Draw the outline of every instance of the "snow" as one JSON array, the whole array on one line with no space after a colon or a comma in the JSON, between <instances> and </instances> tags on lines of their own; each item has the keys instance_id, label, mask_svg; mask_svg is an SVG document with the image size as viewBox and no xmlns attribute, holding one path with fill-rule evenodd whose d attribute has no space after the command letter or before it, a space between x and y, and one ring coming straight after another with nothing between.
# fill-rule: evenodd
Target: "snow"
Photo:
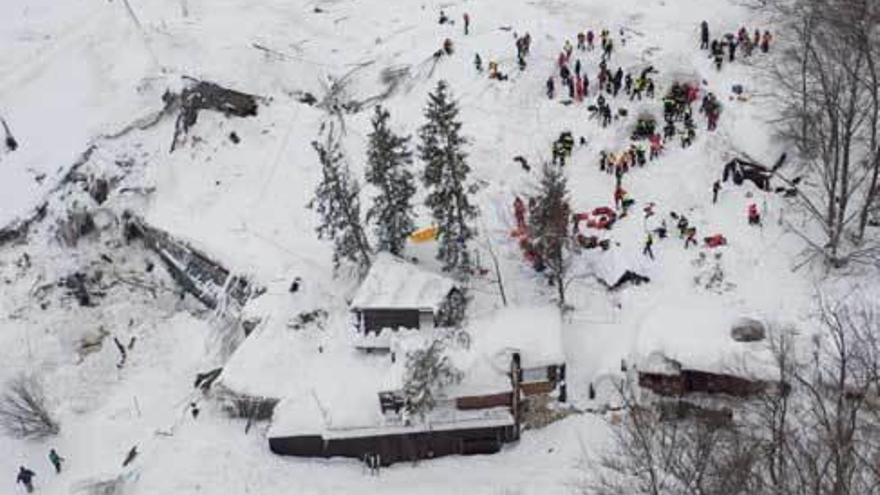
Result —
<instances>
[{"instance_id":1,"label":"snow","mask_svg":"<svg viewBox=\"0 0 880 495\"><path fill-rule=\"evenodd\" d=\"M482 355L495 362L503 355L505 370L509 367L511 354L515 352L520 353L521 365L524 369L563 364L565 363L565 355L562 345L562 323L559 309L551 306L540 306L505 308L487 318L471 323L469 331L473 339L472 352Z\"/></svg>"},{"instance_id":2,"label":"snow","mask_svg":"<svg viewBox=\"0 0 880 495\"><path fill-rule=\"evenodd\" d=\"M437 311L455 285L449 278L428 272L387 253L379 253L374 259L368 274L355 294L350 307L355 310L370 309L415 309Z\"/></svg>"},{"instance_id":3,"label":"snow","mask_svg":"<svg viewBox=\"0 0 880 495\"><path fill-rule=\"evenodd\" d=\"M711 298L695 298L686 306L668 306L656 309L640 327L634 360L639 371L669 373L665 359L671 359L680 364L682 368L702 371L769 378L774 376L772 371L773 357L766 342L738 342L731 337L731 329L743 315L738 313L739 308L731 307Z\"/></svg>"},{"instance_id":4,"label":"snow","mask_svg":"<svg viewBox=\"0 0 880 495\"><path fill-rule=\"evenodd\" d=\"M304 90L321 97L329 76L347 76L349 94L360 101L384 91L380 73L388 67L409 67L410 75L385 103L396 131L415 134L428 91L445 78L459 104L480 209L478 255L490 274L473 281L470 315L471 351L457 355L469 378L456 393L470 394L503 386L510 351L520 349L525 366L565 361L570 401L583 410L595 405L585 398L590 384L603 388L620 376L620 362L664 355L700 369L721 370L744 359L760 373L762 345L736 343L729 338L730 322L743 315L813 331L815 290L855 284L801 263L804 245L783 223L804 224L794 204L750 187L724 186L717 205L711 205L711 186L727 160L743 152L771 164L785 148L767 123L771 116L755 68L737 61L717 73L696 45L698 23L705 18L714 32L773 27L734 0L612 0L569 2L415 2L266 0L182 0L128 1L139 21L135 23L122 2L32 0L4 7L0 29L0 112L21 146L13 153L0 148L0 229L48 201L48 219L37 224L25 242L0 245L0 382L23 370L40 373L62 428L59 437L25 442L0 434L0 472L13 473L21 463L36 469L38 493L72 494L86 481L126 476L126 493L566 493L593 469L579 467L608 441L610 428L602 415L578 414L535 431L493 456L453 457L386 468L380 477L366 477L355 460L281 458L268 451L267 436L276 430L309 432L383 426L377 397L392 373L388 356L363 354L352 347L349 304L359 284L349 272L333 273L330 242L315 238L315 212L306 208L321 171L309 144L322 125L337 119L296 99ZM512 200L535 193L537 164L549 156L550 144L564 129L586 138L567 167L573 212L611 205L614 179L598 171L598 152L624 149L638 112L660 113L659 99L675 79L701 80L724 101L719 131L709 134L701 117L695 145L685 151L672 142L660 160L628 173L623 186L638 203L604 235L613 241L610 252L588 251L577 256L567 298L574 309L561 320L552 305L556 290L523 262L521 251L509 234L514 224ZM188 296L183 299L155 256L121 240L115 227L125 209L209 254L236 274L246 274L267 291L243 310L262 322L228 360L217 352L217 318ZM626 28L626 44L617 43L611 66L638 71L650 63L657 68L657 99L636 104L611 98L612 108L629 107L630 116L604 130L586 116L585 104L565 106L545 98L542 90L562 43L579 29ZM203 111L186 142L170 154L173 118L114 139L111 135L160 109L162 92L179 87L182 76L198 77L261 96L258 116L241 120ZM435 243L407 247L406 256L420 259L397 275L381 272L369 302L435 303L450 286L433 260ZM223 365L222 386L249 395L283 398L271 430L261 423L244 435L244 422L231 419L191 387L195 373ZM672 212L685 213L702 237L719 231L730 241L723 249L685 248L672 228L668 240L655 239L653 262L640 254L646 233ZM57 284L59 278L84 269L154 286L154 293L121 282L94 307L78 307ZM53 224L75 200L100 213L108 227L73 250L54 241ZM110 173L119 180L106 204L95 205L77 183L59 186L60 179L91 144L96 145L87 173ZM344 146L353 175L361 179L370 111L345 115ZM78 343L101 328L123 341L137 337L125 366L117 369L118 353L109 339L94 353L81 355ZM609 293L595 278L613 278L627 268L652 278L650 283ZM526 72L515 69L512 34L529 31L534 41ZM499 62L510 81L490 81L473 69L473 54ZM470 12L472 35L435 23L441 6L455 20ZM299 314L319 309L328 312L328 320L297 331L288 324ZM694 280L718 264L728 286L710 290ZM52 446L69 460L61 476L52 475L45 456ZM486 247L496 252L509 310L503 307ZM764 227L749 227L744 214L750 201L760 205ZM449 36L456 52L434 65L430 55ZM594 84L598 52L577 54ZM876 270L850 275L876 294ZM743 83L752 99L738 102L727 98L734 83ZM135 443L141 452L134 464L122 470L121 459ZM522 154L534 168L528 174L511 160ZM187 415L191 400L203 407L197 421ZM432 223L422 206L416 210L418 226ZM640 209L656 202L656 215L645 220ZM303 279L299 292L288 292L294 276ZM362 208L376 191L363 188Z\"/></svg>"}]
</instances>

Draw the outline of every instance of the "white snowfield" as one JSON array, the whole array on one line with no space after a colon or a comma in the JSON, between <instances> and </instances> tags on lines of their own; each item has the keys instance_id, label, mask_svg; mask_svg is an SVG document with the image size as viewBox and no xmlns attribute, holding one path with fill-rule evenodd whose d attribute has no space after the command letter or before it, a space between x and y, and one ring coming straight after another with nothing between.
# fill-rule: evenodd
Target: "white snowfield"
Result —
<instances>
[{"instance_id":1,"label":"white snowfield","mask_svg":"<svg viewBox=\"0 0 880 495\"><path fill-rule=\"evenodd\" d=\"M588 399L589 385L619 375L621 360L638 363L659 351L683 364L709 370L762 357L761 349L729 340L730 323L743 315L813 331L812 294L830 281L807 266L796 271L804 246L780 221L801 222L796 207L777 195L727 183L713 205L711 187L726 161L742 152L770 165L784 149L767 123L772 115L754 69L737 60L718 73L698 46L699 21L708 20L712 34L773 27L734 0L413 1L357 0L32 0L4 3L0 23L0 112L20 146L12 153L0 145L0 229L48 201L48 218L36 224L26 242L0 245L0 382L25 372L41 376L61 434L42 440L18 440L0 433L0 493L21 493L13 480L20 464L34 469L37 494L84 494L89 483L119 478L125 495L419 493L552 494L573 492L592 472L590 464L608 441L610 427L603 416L585 412L530 432L494 456L453 457L389 467L370 478L354 460L284 458L269 452L265 422L244 433L244 421L229 418L191 386L196 374L224 364L223 384L259 395L284 397L274 428L323 431L327 424L374 425L381 419L376 395L386 384L388 364L353 349L350 332L350 304L358 286L347 271L333 277L331 242L315 238L316 213L307 207L321 172L311 144L323 124L341 132L349 166L362 185L372 104L340 121L298 99L306 91L321 99L331 79L345 79L347 97L362 102L387 91L381 75L389 69L407 69L406 76L385 101L395 131L416 134L428 92L445 79L460 107L480 215L475 246L488 273L474 281L469 324L478 358L461 364L472 377L503 378L495 360L500 348L519 349L538 366L565 358L569 401L582 411L602 404ZM719 96L724 106L717 132L707 133L705 119L696 112L697 138L688 150L671 141L660 158L625 175L624 187L637 203L610 231L589 232L612 241L609 252L587 251L575 258L567 298L575 309L562 320L550 307L557 292L526 263L514 237L513 199L535 194L539 170L560 132L570 130L578 142L566 170L575 213L613 204L614 177L598 171L599 152L625 150L637 116L648 112L662 121L661 98L675 80L698 82ZM228 362L217 351L217 319L189 295L184 299L156 257L121 241L118 217L127 208L267 289L244 310L263 320ZM585 108L595 102L599 51L575 52L591 81L588 100L567 106L544 95L562 45L580 30L610 28L616 44L609 67L637 73L649 65L656 67L657 98L630 103L624 95L608 99L613 109L630 111L604 130ZM175 119L113 138L125 126L158 113L166 89L179 90L184 75L260 96L259 115L240 119L205 110L177 150L169 154ZM97 212L100 234L71 248L60 245L53 228L75 201ZM98 206L77 183L59 186L62 177L93 143L86 171L116 176L108 202ZM57 281L79 270L118 281L91 307L81 307ZM434 281L377 280L368 297L371 304L402 292L415 303L434 298L422 288ZM669 212L684 213L701 237L722 233L729 243L717 249L684 247ZM649 283L610 292L597 280L617 279L628 269L650 278ZM529 32L533 41L526 71L517 69L513 36ZM439 273L430 243L406 249L428 273ZM497 61L510 80L495 82L473 68L477 52L484 62ZM671 235L653 241L654 261L641 254L647 233L665 219ZM322 323L294 329L296 315L318 309L328 312ZM504 311L488 249L496 252L508 306ZM753 201L762 210L763 227L748 226L745 209ZM46 456L53 447L66 459L62 473L56 476ZM111 337L133 343L123 366ZM420 189L417 225L432 224ZM434 62L432 55L449 37L455 52ZM744 84L748 101L730 99L732 84ZM360 197L364 213L376 191L365 186ZM139 456L123 469L124 456L136 444ZM533 169L526 173L512 157L524 156ZM469 12L472 32L465 37L461 18ZM441 8L456 23L438 25ZM654 202L656 214L646 219L642 207ZM287 290L297 275L303 281L297 293ZM192 401L202 410L195 420L188 411ZM107 335L102 345L82 347ZM720 269L724 280L709 283Z\"/></svg>"}]
</instances>

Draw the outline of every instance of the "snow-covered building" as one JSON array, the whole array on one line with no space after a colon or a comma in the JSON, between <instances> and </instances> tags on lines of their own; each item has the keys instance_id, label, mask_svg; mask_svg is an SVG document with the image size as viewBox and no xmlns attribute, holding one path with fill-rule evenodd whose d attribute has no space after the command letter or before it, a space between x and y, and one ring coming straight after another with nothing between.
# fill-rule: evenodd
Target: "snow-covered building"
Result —
<instances>
[{"instance_id":1,"label":"snow-covered building","mask_svg":"<svg viewBox=\"0 0 880 495\"><path fill-rule=\"evenodd\" d=\"M684 307L659 307L642 325L634 361L638 384L641 389L662 397L711 396L747 397L766 389L778 375L774 373L774 359L766 343L758 339L741 339L737 330L742 319L737 310L712 299L705 299L702 304Z\"/></svg>"},{"instance_id":2,"label":"snow-covered building","mask_svg":"<svg viewBox=\"0 0 880 495\"><path fill-rule=\"evenodd\" d=\"M350 308L355 317L358 339L357 346L363 348L376 348L387 349L390 343L390 333L384 330L412 329L429 330L444 325L448 309L461 295L455 283L449 278L424 270L413 264L386 253L380 253L376 257L366 277L353 297Z\"/></svg>"},{"instance_id":3,"label":"snow-covered building","mask_svg":"<svg viewBox=\"0 0 880 495\"><path fill-rule=\"evenodd\" d=\"M312 388L284 398L275 411L269 435L270 448L277 454L310 457L362 457L368 454L379 454L383 464L454 454L492 453L498 451L502 444L519 439L520 402L530 396L544 394L565 401L565 363L561 338L562 323L557 307L503 309L468 325L468 338L442 329L396 332L390 340L391 356L374 357L372 374L351 367L352 381L364 384L360 389ZM407 417L404 392L408 353L437 339L444 339L448 360L463 374L461 381L443 388L434 408L422 418ZM345 381L346 369L339 369L334 379Z\"/></svg>"}]
</instances>

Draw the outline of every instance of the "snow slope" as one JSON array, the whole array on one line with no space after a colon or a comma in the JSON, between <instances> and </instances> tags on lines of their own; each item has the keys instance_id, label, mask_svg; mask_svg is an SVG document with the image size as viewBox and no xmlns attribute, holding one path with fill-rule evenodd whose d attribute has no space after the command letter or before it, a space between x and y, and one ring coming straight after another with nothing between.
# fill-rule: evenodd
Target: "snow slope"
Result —
<instances>
[{"instance_id":1,"label":"snow slope","mask_svg":"<svg viewBox=\"0 0 880 495\"><path fill-rule=\"evenodd\" d=\"M707 133L701 117L695 145L685 151L672 143L661 159L626 175L625 187L637 201L633 214L614 226L612 251L580 256L569 296L576 309L567 319L562 337L568 365L569 394L575 406L591 406L586 393L590 383L618 369L621 362L667 341L697 343L680 347L706 361L729 316L752 315L811 328L812 295L822 276L807 269L792 271L803 245L781 227L780 218L797 219L797 212L780 198L748 187L725 186L717 205L711 205L711 187L726 160L740 152L771 163L785 147L772 139L763 101L729 102L730 86L739 82L756 95L754 70L738 62L717 73L697 45L698 23L706 18L713 30L766 27L734 0L589 0L394 2L375 0L163 0L103 2L38 0L8 7L0 23L0 83L0 111L21 145L17 152L0 151L0 227L20 218L48 198L51 212L24 244L0 246L0 344L4 350L0 381L24 370L42 375L63 428L58 438L23 442L0 435L0 487L22 463L36 470L39 493L75 493L91 480L124 477L128 493L458 493L570 493L585 474L581 461L601 451L609 430L604 418L582 413L525 435L496 456L452 457L414 465L396 465L371 478L354 461L281 458L269 453L263 424L249 432L205 401L197 421L187 414L193 376L221 362L215 351L216 319L188 297L179 301L169 277L158 269L147 278L162 288L155 297L138 289L113 289L97 308L80 308L56 288L44 310L34 290L76 270L103 266L99 255L108 254L121 275L141 274L150 254L113 244L112 228L75 249L62 248L53 238L52 221L74 201L89 201L67 186L50 193L90 143L98 147L88 165L125 175L119 186L154 191L146 195L115 193L103 208L115 214L132 207L149 222L194 244L239 273L249 274L269 290L260 303L274 319L317 308L329 310L331 322L342 321L355 286L349 276L332 277L330 244L315 239L315 213L306 208L320 172L310 144L322 124L339 122L296 98L303 90L322 96L329 77L346 78L348 95L360 101L383 92L382 70L407 67L410 75L386 101L395 129L415 134L427 94L440 78L448 81L460 106L474 179L479 182L481 250L489 243L497 251L510 305L530 307L550 303L555 291L526 265L509 233L514 224L512 200L535 191L538 164L549 156L551 142L565 129L587 139L567 168L573 209L583 211L612 203L613 178L598 171L598 151L624 149L638 109L661 114L660 98L633 105L619 97L611 107L629 107L630 117L604 130L587 117L586 104L564 106L543 96L562 43L583 29L610 28L619 44L610 66L638 72L649 63L657 68L658 97L678 78L704 80L725 104L718 132ZM263 97L258 116L241 120L203 111L183 147L169 154L173 120L112 139L114 133L161 108L161 93L180 86L182 75L202 78ZM730 240L719 260L704 249L685 249L677 236L654 243L654 262L640 255L646 232L671 211L686 214L701 236L721 232ZM272 377L271 381L308 380L311 373L352 365L331 351L325 359L313 353L317 345L342 348L341 332L288 335L274 357L303 358L303 375ZM592 277L596 264L638 267L652 283L610 294ZM352 172L360 179L371 110L345 117L344 143ZM138 338L125 367L116 369L117 352L110 341L80 361L76 351L79 339L102 326L125 341ZM502 304L493 283L478 280L472 316L487 316ZM514 33L533 35L532 52L526 72L515 69ZM498 62L510 81L491 81L473 69L473 54ZM693 282L719 263L730 286L713 292ZM62 476L52 475L45 455L53 445L69 460ZM748 227L744 211L753 200L764 214L764 228ZM678 324L706 300L728 312L701 311L699 324ZM455 42L455 53L434 65L431 55L447 36ZM594 84L599 51L578 55ZM358 384L322 379L337 395ZM409 252L431 268L430 245ZM141 454L124 470L120 462L134 444ZM293 276L303 277L303 289L294 296L286 291ZM463 36L460 18L466 10L472 18L471 35ZM441 7L457 22L452 27L436 24ZM640 207L654 201L658 215L644 220ZM525 156L534 168L527 174L511 159ZM20 265L25 251L33 259L29 269ZM426 212L420 211L419 225L430 223ZM242 140L236 145L228 137L233 130Z\"/></svg>"}]
</instances>

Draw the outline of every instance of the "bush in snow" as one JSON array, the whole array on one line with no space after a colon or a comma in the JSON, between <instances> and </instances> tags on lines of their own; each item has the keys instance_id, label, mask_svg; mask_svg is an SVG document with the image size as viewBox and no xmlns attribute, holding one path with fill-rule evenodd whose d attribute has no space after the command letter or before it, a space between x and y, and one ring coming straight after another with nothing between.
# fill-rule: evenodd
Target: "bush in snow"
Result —
<instances>
[{"instance_id":1,"label":"bush in snow","mask_svg":"<svg viewBox=\"0 0 880 495\"><path fill-rule=\"evenodd\" d=\"M0 426L12 436L20 438L40 438L57 434L60 430L59 424L50 416L41 382L34 376L22 374L11 380L0 398Z\"/></svg>"},{"instance_id":2,"label":"bush in snow","mask_svg":"<svg viewBox=\"0 0 880 495\"><path fill-rule=\"evenodd\" d=\"M367 160L366 180L379 189L379 194L374 197L372 206L367 213L367 221L375 221L375 231L378 241L378 250L400 255L404 248L407 237L414 229L414 224L411 200L416 190L412 173L409 169L412 164L412 154L409 148L410 136L404 137L394 134L388 126L389 112L380 106L376 106L375 115L372 121L373 130L369 137Z\"/></svg>"},{"instance_id":3,"label":"bush in snow","mask_svg":"<svg viewBox=\"0 0 880 495\"><path fill-rule=\"evenodd\" d=\"M726 273L722 266L721 253L714 254L714 263L709 263L705 253L701 252L698 258L694 260L693 264L701 270L694 278L695 284L708 290L719 294L733 290L737 286L726 279Z\"/></svg>"},{"instance_id":4,"label":"bush in snow","mask_svg":"<svg viewBox=\"0 0 880 495\"><path fill-rule=\"evenodd\" d=\"M334 242L334 252L333 257L335 268L339 268L343 260L352 261L358 268L361 275L366 274L370 264L370 247L360 219L359 187L356 181L352 178L346 165L339 141L334 135L332 124L324 144L313 140L312 145L318 154L322 169L322 179L315 192L315 197L307 206L316 210L320 217L320 222L317 228L319 238L332 238Z\"/></svg>"},{"instance_id":5,"label":"bush in snow","mask_svg":"<svg viewBox=\"0 0 880 495\"><path fill-rule=\"evenodd\" d=\"M452 291L449 296L443 302L438 311L437 320L437 325L441 327L460 327L465 318L468 301L467 292L465 288L459 288Z\"/></svg>"},{"instance_id":6,"label":"bush in snow","mask_svg":"<svg viewBox=\"0 0 880 495\"><path fill-rule=\"evenodd\" d=\"M460 133L462 123L457 120L458 110L456 103L450 98L446 81L440 81L435 92L429 95L429 101L424 113L427 122L420 128L419 135L421 143L418 147L420 158L426 163L422 180L428 192L425 203L430 210L438 228L438 248L437 259L441 261L445 271L454 272L461 281L469 277L473 265L468 250L468 243L476 234L471 222L477 215L477 208L471 204L469 195L477 188L467 182L470 169L466 161L467 155L461 148L468 142Z\"/></svg>"},{"instance_id":7,"label":"bush in snow","mask_svg":"<svg viewBox=\"0 0 880 495\"><path fill-rule=\"evenodd\" d=\"M406 357L403 394L405 399L405 409L408 415L419 415L422 419L436 406L437 398L446 386L460 382L464 374L454 366L449 358L445 353L446 348L441 340L434 340L425 349L419 349L409 352Z\"/></svg>"}]
</instances>

